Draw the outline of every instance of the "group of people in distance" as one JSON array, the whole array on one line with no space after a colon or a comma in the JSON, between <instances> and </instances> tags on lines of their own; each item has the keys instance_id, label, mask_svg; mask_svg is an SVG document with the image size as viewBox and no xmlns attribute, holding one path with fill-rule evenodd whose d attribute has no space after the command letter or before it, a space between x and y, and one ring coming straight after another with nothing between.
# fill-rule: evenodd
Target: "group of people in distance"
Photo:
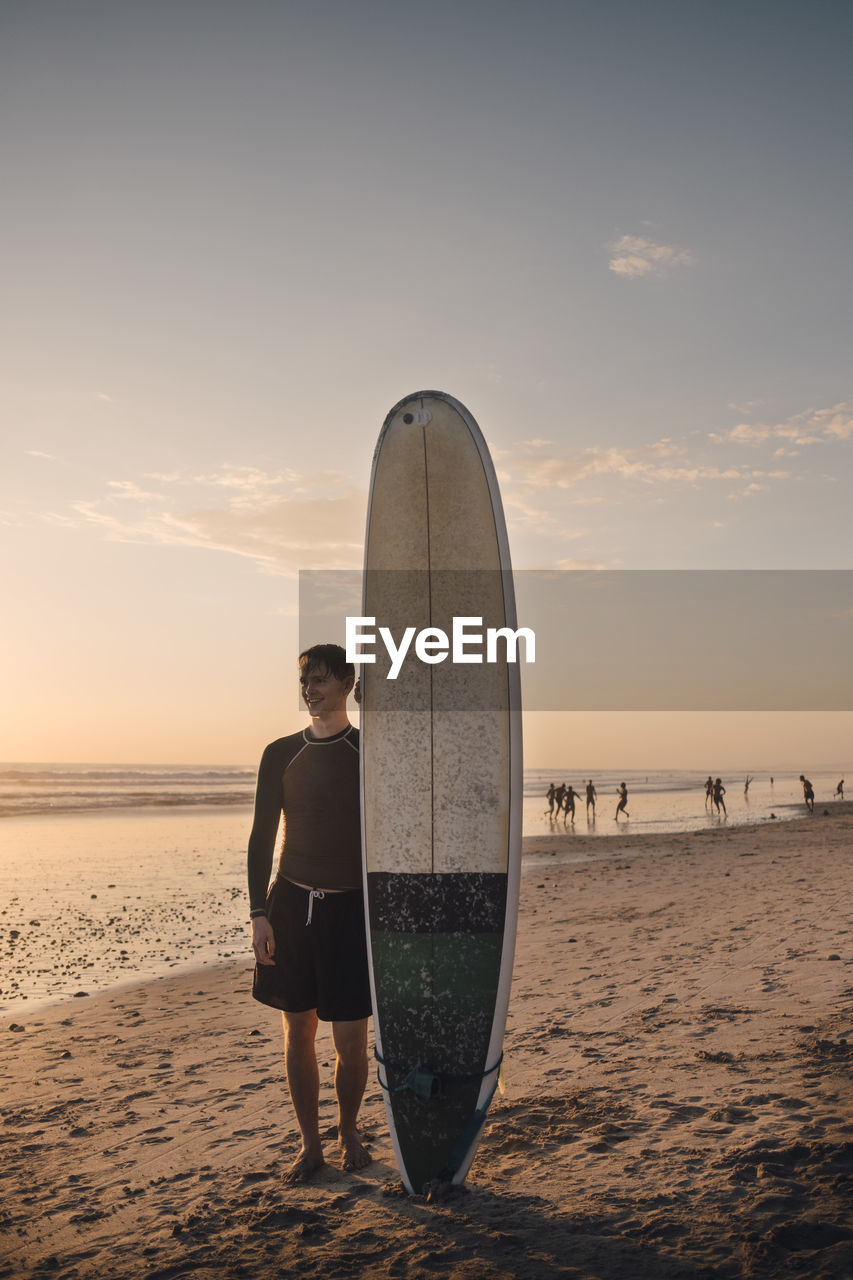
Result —
<instances>
[{"instance_id":1,"label":"group of people in distance","mask_svg":"<svg viewBox=\"0 0 853 1280\"><path fill-rule=\"evenodd\" d=\"M582 797L571 784L556 785L551 782L546 793L548 808L545 812L553 822L563 813L565 823L570 819L573 824L575 820L576 804ZM706 810L713 807L718 815L728 816L725 801L726 788L718 776L715 780L710 773L704 785ZM594 821L597 791L591 778L585 785L587 820ZM629 818L627 807L628 791L624 780L617 789L618 801L615 816L617 822L621 812ZM800 775L806 806L811 814L814 810L814 789L811 783L804 775ZM835 792L836 798L844 799L844 779L840 779ZM748 800L749 786L755 779L747 773L744 783L744 796ZM774 780L771 776L770 781L772 787Z\"/></svg>"},{"instance_id":2,"label":"group of people in distance","mask_svg":"<svg viewBox=\"0 0 853 1280\"><path fill-rule=\"evenodd\" d=\"M570 783L557 785L550 783L546 795L548 806L546 812L553 822L564 812L564 823L570 818L573 824L575 820L575 807L580 795ZM585 794L587 821L594 821L597 793L591 778L585 785ZM622 782L617 792L619 799L615 816L618 821L619 812L624 812L626 817L630 817L626 807L628 794L626 784Z\"/></svg>"},{"instance_id":3,"label":"group of people in distance","mask_svg":"<svg viewBox=\"0 0 853 1280\"><path fill-rule=\"evenodd\" d=\"M713 803L718 813L726 814L726 807L723 798L726 792L720 778L714 780L710 774L705 783L705 805L707 809ZM808 778L801 774L799 778L803 789L805 805L809 813L813 813L815 796L813 784ZM844 800L844 779L840 779L835 791L835 797ZM747 774L744 784L744 796L748 799L749 786L754 779ZM770 781L772 787L774 780L771 776Z\"/></svg>"}]
</instances>

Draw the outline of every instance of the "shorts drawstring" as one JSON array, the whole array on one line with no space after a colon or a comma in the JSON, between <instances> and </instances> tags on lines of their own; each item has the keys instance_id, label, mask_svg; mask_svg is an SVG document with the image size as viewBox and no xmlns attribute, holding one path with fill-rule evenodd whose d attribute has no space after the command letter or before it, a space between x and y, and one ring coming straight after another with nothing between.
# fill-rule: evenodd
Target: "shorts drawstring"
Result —
<instances>
[{"instance_id":1,"label":"shorts drawstring","mask_svg":"<svg viewBox=\"0 0 853 1280\"><path fill-rule=\"evenodd\" d=\"M309 890L308 909L308 913L306 923L306 925L310 925L312 922L313 907L315 899L325 899L325 894L324 890L314 889Z\"/></svg>"}]
</instances>

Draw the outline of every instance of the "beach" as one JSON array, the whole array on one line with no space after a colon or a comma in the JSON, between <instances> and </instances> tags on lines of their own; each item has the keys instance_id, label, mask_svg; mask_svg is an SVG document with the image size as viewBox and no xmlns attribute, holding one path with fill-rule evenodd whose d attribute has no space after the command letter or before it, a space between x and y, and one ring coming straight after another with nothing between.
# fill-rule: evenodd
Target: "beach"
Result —
<instances>
[{"instance_id":1,"label":"beach","mask_svg":"<svg viewBox=\"0 0 853 1280\"><path fill-rule=\"evenodd\" d=\"M853 1231L847 1224L851 1171L853 994L849 906L853 805L837 804L805 821L654 835L612 835L597 858L568 857L571 835L527 836L516 966L506 1040L505 1091L496 1097L466 1187L430 1198L405 1196L392 1156L380 1087L372 1070L362 1115L374 1162L357 1175L338 1170L330 1137L325 1168L305 1187L281 1185L298 1140L285 1089L278 1015L252 1001L247 924L245 955L45 1006L3 1013L0 1072L3 1201L0 1207L0 1277L51 1275L68 1280L272 1275L426 1277L445 1274L476 1280L521 1277L844 1277L853 1274ZM318 1041L323 1072L321 1117L334 1126L330 1039Z\"/></svg>"}]
</instances>

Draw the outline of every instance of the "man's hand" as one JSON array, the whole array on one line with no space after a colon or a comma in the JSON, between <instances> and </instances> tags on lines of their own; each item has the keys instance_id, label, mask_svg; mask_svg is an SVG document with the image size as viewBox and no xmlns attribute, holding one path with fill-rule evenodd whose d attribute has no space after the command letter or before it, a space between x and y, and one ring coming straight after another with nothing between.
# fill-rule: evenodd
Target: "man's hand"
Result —
<instances>
[{"instance_id":1,"label":"man's hand","mask_svg":"<svg viewBox=\"0 0 853 1280\"><path fill-rule=\"evenodd\" d=\"M273 965L275 952L275 936L269 920L264 916L258 916L251 921L252 927L252 947L255 959L260 965Z\"/></svg>"}]
</instances>

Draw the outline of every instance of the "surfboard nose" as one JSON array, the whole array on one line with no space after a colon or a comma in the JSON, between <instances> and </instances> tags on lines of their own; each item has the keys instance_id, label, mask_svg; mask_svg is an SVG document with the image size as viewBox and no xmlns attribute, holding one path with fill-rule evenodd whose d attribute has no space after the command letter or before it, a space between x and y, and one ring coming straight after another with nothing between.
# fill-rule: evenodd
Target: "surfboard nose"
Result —
<instances>
[{"instance_id":1,"label":"surfboard nose","mask_svg":"<svg viewBox=\"0 0 853 1280\"><path fill-rule=\"evenodd\" d=\"M411 412L407 412L403 414L403 422L407 425L415 425L423 427L429 424L432 420L432 414L429 409L423 407Z\"/></svg>"}]
</instances>

